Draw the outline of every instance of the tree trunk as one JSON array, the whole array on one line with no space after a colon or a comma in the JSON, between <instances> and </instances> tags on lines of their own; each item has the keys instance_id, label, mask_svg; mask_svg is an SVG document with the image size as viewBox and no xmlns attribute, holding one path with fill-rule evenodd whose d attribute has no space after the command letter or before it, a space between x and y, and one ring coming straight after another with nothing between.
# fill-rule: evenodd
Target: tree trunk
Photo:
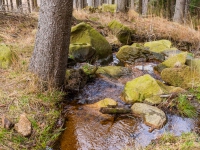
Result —
<instances>
[{"instance_id":1,"label":"tree trunk","mask_svg":"<svg viewBox=\"0 0 200 150\"><path fill-rule=\"evenodd\" d=\"M31 58L30 65L30 70L38 76L41 80L46 81L48 86L59 87L59 88L63 87L65 76L67 64L69 46L70 42L71 22L72 15L73 1L71 0L42 0L40 5L40 9L38 27L38 31L36 37L35 46L33 54Z\"/></svg>"},{"instance_id":2,"label":"tree trunk","mask_svg":"<svg viewBox=\"0 0 200 150\"><path fill-rule=\"evenodd\" d=\"M0 0L0 9L2 5L3 4L2 0Z\"/></svg>"},{"instance_id":3,"label":"tree trunk","mask_svg":"<svg viewBox=\"0 0 200 150\"><path fill-rule=\"evenodd\" d=\"M117 11L122 12L126 12L126 8L127 0L117 0Z\"/></svg>"},{"instance_id":4,"label":"tree trunk","mask_svg":"<svg viewBox=\"0 0 200 150\"><path fill-rule=\"evenodd\" d=\"M185 4L185 0L176 0L175 11L173 19L173 21L179 23L183 23L184 14Z\"/></svg>"},{"instance_id":5,"label":"tree trunk","mask_svg":"<svg viewBox=\"0 0 200 150\"><path fill-rule=\"evenodd\" d=\"M27 0L28 10L30 14L31 12L30 0Z\"/></svg>"},{"instance_id":6,"label":"tree trunk","mask_svg":"<svg viewBox=\"0 0 200 150\"><path fill-rule=\"evenodd\" d=\"M6 0L6 3L7 11L9 11L9 7L8 0Z\"/></svg>"},{"instance_id":7,"label":"tree trunk","mask_svg":"<svg viewBox=\"0 0 200 150\"><path fill-rule=\"evenodd\" d=\"M148 0L142 0L142 15L147 15L148 5Z\"/></svg>"},{"instance_id":8,"label":"tree trunk","mask_svg":"<svg viewBox=\"0 0 200 150\"><path fill-rule=\"evenodd\" d=\"M142 6L143 0L139 0L139 14L142 14Z\"/></svg>"},{"instance_id":9,"label":"tree trunk","mask_svg":"<svg viewBox=\"0 0 200 150\"><path fill-rule=\"evenodd\" d=\"M134 4L135 0L131 0L130 2L130 6L132 7L129 8L134 10L135 9L135 5Z\"/></svg>"},{"instance_id":10,"label":"tree trunk","mask_svg":"<svg viewBox=\"0 0 200 150\"><path fill-rule=\"evenodd\" d=\"M189 8L190 0L185 0L185 4L184 15L184 21L186 22L188 20L189 12Z\"/></svg>"},{"instance_id":11,"label":"tree trunk","mask_svg":"<svg viewBox=\"0 0 200 150\"><path fill-rule=\"evenodd\" d=\"M11 9L13 12L13 2L14 1L10 0Z\"/></svg>"}]
</instances>

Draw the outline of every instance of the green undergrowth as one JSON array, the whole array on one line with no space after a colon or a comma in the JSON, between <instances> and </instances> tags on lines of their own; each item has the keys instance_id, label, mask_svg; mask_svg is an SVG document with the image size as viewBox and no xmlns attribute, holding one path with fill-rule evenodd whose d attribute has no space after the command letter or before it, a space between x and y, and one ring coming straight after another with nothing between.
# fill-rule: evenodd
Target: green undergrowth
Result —
<instances>
[{"instance_id":1,"label":"green undergrowth","mask_svg":"<svg viewBox=\"0 0 200 150\"><path fill-rule=\"evenodd\" d=\"M200 148L200 140L199 136L195 133L184 133L180 136L179 137L174 135L170 133L165 133L159 138L153 141L150 145L145 148L145 150L199 150Z\"/></svg>"}]
</instances>

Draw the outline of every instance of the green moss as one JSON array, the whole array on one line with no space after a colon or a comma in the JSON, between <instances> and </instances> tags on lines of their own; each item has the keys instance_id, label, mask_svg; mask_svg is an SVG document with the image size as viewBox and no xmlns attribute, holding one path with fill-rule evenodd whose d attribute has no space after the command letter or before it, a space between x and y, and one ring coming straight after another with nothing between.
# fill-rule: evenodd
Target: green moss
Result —
<instances>
[{"instance_id":1,"label":"green moss","mask_svg":"<svg viewBox=\"0 0 200 150\"><path fill-rule=\"evenodd\" d=\"M102 67L98 68L97 72L95 73L98 74L102 74L109 77L118 78L129 73L130 72L127 68L119 66L105 66L107 67Z\"/></svg>"},{"instance_id":2,"label":"green moss","mask_svg":"<svg viewBox=\"0 0 200 150\"><path fill-rule=\"evenodd\" d=\"M102 11L104 12L108 12L115 13L117 8L117 5L115 4L103 4L102 7Z\"/></svg>"},{"instance_id":3,"label":"green moss","mask_svg":"<svg viewBox=\"0 0 200 150\"><path fill-rule=\"evenodd\" d=\"M16 54L12 51L11 51L9 47L4 44L0 44L0 68L4 68L4 69L9 67L17 57L16 58Z\"/></svg>"},{"instance_id":4,"label":"green moss","mask_svg":"<svg viewBox=\"0 0 200 150\"><path fill-rule=\"evenodd\" d=\"M160 40L158 41L146 42L144 45L145 47L149 47L151 51L155 52L160 53L167 49L170 49L171 45L171 42L168 40Z\"/></svg>"},{"instance_id":5,"label":"green moss","mask_svg":"<svg viewBox=\"0 0 200 150\"><path fill-rule=\"evenodd\" d=\"M107 41L102 35L89 25L83 22L75 26L71 29L71 39L70 37L71 44L80 43L87 43L91 45L96 50L96 54L99 59L107 58L109 54L110 56L112 52L111 49L111 47L109 43Z\"/></svg>"},{"instance_id":6,"label":"green moss","mask_svg":"<svg viewBox=\"0 0 200 150\"><path fill-rule=\"evenodd\" d=\"M117 102L114 100L110 98L106 98L96 103L98 106L99 107L107 107L108 105L117 106Z\"/></svg>"},{"instance_id":7,"label":"green moss","mask_svg":"<svg viewBox=\"0 0 200 150\"><path fill-rule=\"evenodd\" d=\"M200 74L194 70L193 70L188 66L183 66L179 68L167 68L162 71L161 74L162 79L167 83L174 86L179 87L186 89L200 86L200 80L199 78Z\"/></svg>"},{"instance_id":8,"label":"green moss","mask_svg":"<svg viewBox=\"0 0 200 150\"><path fill-rule=\"evenodd\" d=\"M131 44L132 40L131 42L131 37L132 33L133 33L135 32L130 30L130 29L119 22L115 20L111 21L108 25L108 26L113 33L114 34L115 34L118 39L121 43L125 45L127 44Z\"/></svg>"},{"instance_id":9,"label":"green moss","mask_svg":"<svg viewBox=\"0 0 200 150\"><path fill-rule=\"evenodd\" d=\"M177 64L175 63L179 63L179 67L180 65L184 65L186 61L187 56L187 52L183 52L183 53L178 54L174 56L170 57L165 61L162 63L164 65L168 67L173 67Z\"/></svg>"}]
</instances>

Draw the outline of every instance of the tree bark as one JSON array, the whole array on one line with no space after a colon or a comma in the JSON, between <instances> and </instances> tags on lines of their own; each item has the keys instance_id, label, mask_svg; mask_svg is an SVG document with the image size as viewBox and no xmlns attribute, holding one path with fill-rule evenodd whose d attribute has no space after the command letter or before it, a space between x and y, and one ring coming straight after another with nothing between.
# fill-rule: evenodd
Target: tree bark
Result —
<instances>
[{"instance_id":1,"label":"tree bark","mask_svg":"<svg viewBox=\"0 0 200 150\"><path fill-rule=\"evenodd\" d=\"M139 14L142 14L142 6L143 0L139 0Z\"/></svg>"},{"instance_id":2,"label":"tree bark","mask_svg":"<svg viewBox=\"0 0 200 150\"><path fill-rule=\"evenodd\" d=\"M105 107L101 107L99 111L104 114L124 114L131 113L131 109L129 108L113 108Z\"/></svg>"},{"instance_id":3,"label":"tree bark","mask_svg":"<svg viewBox=\"0 0 200 150\"><path fill-rule=\"evenodd\" d=\"M37 75L41 80L46 81L47 85L59 88L63 87L64 83L67 64L68 54L70 39L72 11L73 5L73 0L42 0L40 5L40 9L38 27L38 33L37 31L35 46L33 54L31 58L30 65L29 67L31 71Z\"/></svg>"},{"instance_id":4,"label":"tree bark","mask_svg":"<svg viewBox=\"0 0 200 150\"><path fill-rule=\"evenodd\" d=\"M31 12L30 0L27 0L28 10L30 14Z\"/></svg>"},{"instance_id":5,"label":"tree bark","mask_svg":"<svg viewBox=\"0 0 200 150\"><path fill-rule=\"evenodd\" d=\"M130 2L130 6L132 7L129 8L134 10L135 8L135 3L134 5L135 0L131 0Z\"/></svg>"},{"instance_id":6,"label":"tree bark","mask_svg":"<svg viewBox=\"0 0 200 150\"><path fill-rule=\"evenodd\" d=\"M14 1L10 0L11 10L13 10L13 2Z\"/></svg>"},{"instance_id":7,"label":"tree bark","mask_svg":"<svg viewBox=\"0 0 200 150\"><path fill-rule=\"evenodd\" d=\"M6 0L6 3L7 11L9 11L9 7L8 0Z\"/></svg>"},{"instance_id":8,"label":"tree bark","mask_svg":"<svg viewBox=\"0 0 200 150\"><path fill-rule=\"evenodd\" d=\"M142 15L147 15L148 5L148 0L142 0Z\"/></svg>"},{"instance_id":9,"label":"tree bark","mask_svg":"<svg viewBox=\"0 0 200 150\"><path fill-rule=\"evenodd\" d=\"M127 0L117 0L117 11L122 12L126 12L126 8Z\"/></svg>"},{"instance_id":10,"label":"tree bark","mask_svg":"<svg viewBox=\"0 0 200 150\"><path fill-rule=\"evenodd\" d=\"M176 0L175 11L173 19L173 21L179 23L183 23L184 15L185 4L185 0Z\"/></svg>"}]
</instances>

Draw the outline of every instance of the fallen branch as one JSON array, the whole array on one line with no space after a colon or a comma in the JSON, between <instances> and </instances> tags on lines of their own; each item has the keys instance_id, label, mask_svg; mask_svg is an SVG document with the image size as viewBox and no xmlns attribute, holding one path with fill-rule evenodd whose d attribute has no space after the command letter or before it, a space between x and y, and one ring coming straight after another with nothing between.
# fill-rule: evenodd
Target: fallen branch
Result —
<instances>
[{"instance_id":1,"label":"fallen branch","mask_svg":"<svg viewBox=\"0 0 200 150\"><path fill-rule=\"evenodd\" d=\"M131 109L129 108L113 108L105 107L101 107L99 111L104 114L124 114L131 113Z\"/></svg>"}]
</instances>

